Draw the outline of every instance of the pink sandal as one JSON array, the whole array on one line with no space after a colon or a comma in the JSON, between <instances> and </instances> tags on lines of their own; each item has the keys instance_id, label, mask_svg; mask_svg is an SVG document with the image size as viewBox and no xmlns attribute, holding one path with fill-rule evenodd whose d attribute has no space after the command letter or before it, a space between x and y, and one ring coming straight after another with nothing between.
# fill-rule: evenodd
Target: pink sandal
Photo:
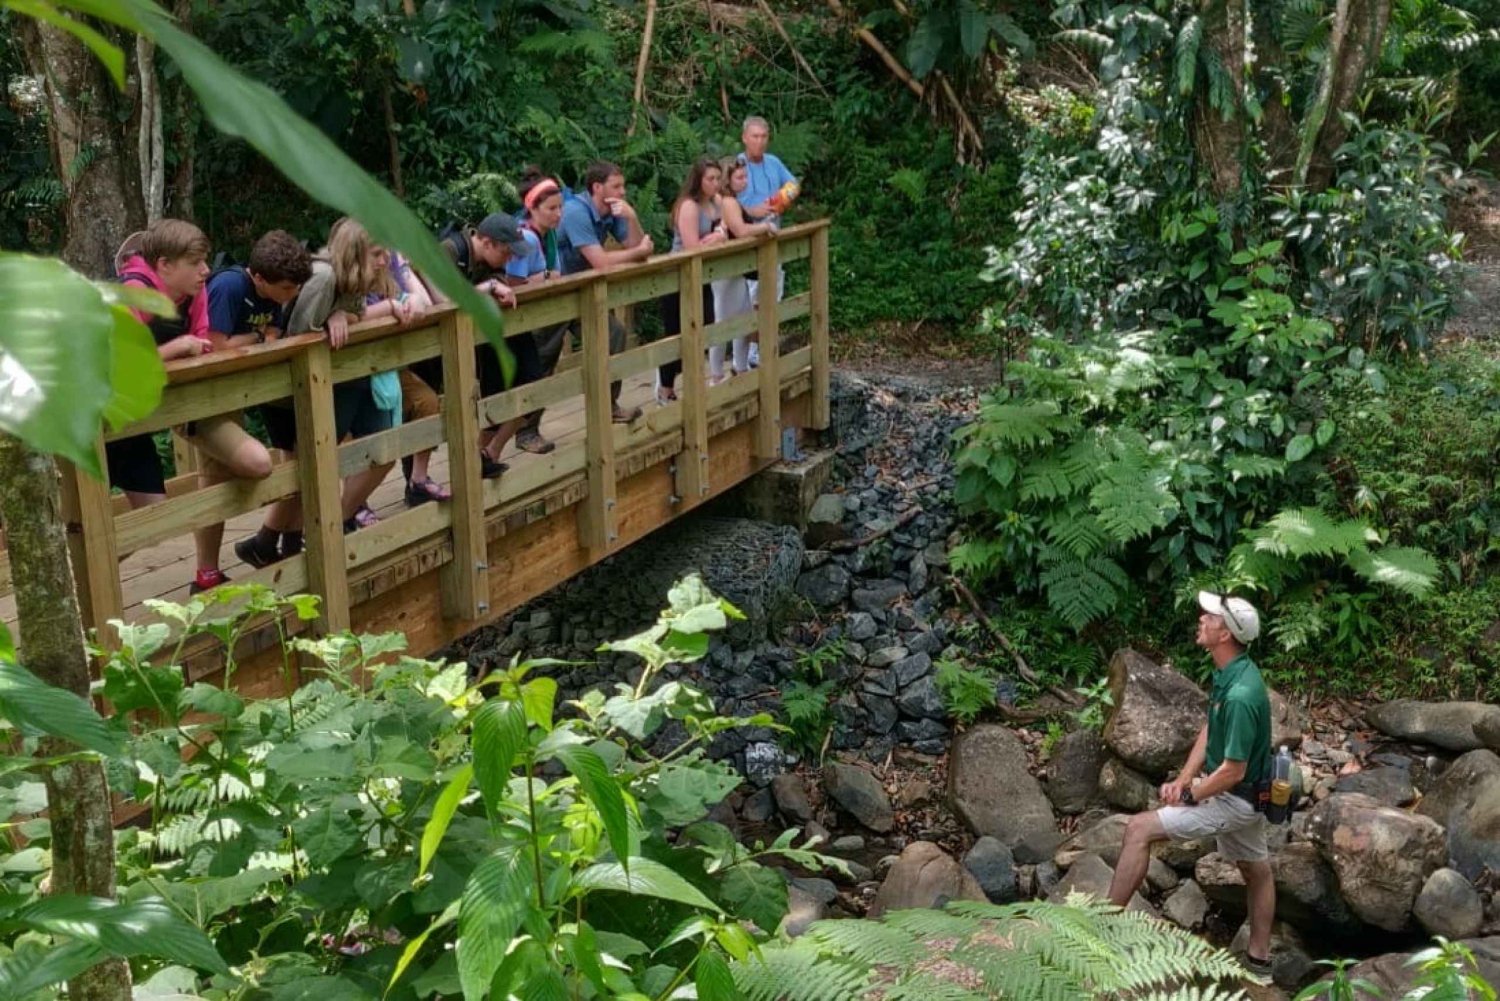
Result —
<instances>
[{"instance_id":1,"label":"pink sandal","mask_svg":"<svg viewBox=\"0 0 1500 1001\"><path fill-rule=\"evenodd\" d=\"M451 491L446 485L438 483L429 478L414 480L409 483L405 492L405 499L408 507L415 507L428 502L437 501L441 502L451 500L452 496Z\"/></svg>"}]
</instances>

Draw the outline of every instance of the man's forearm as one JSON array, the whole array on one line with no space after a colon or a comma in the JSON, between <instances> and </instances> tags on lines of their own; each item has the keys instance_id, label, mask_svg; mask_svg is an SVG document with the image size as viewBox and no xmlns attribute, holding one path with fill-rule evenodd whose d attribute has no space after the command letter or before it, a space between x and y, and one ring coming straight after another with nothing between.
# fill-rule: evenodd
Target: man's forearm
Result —
<instances>
[{"instance_id":1,"label":"man's forearm","mask_svg":"<svg viewBox=\"0 0 1500 1001\"><path fill-rule=\"evenodd\" d=\"M1205 801L1215 795L1229 791L1243 780L1246 770L1244 762L1235 762L1226 759L1217 769L1193 789L1194 798L1200 802Z\"/></svg>"},{"instance_id":2,"label":"man's forearm","mask_svg":"<svg viewBox=\"0 0 1500 1001\"><path fill-rule=\"evenodd\" d=\"M1189 754L1188 758L1178 776L1178 781L1190 782L1201 770L1206 760L1207 728L1206 724L1200 731Z\"/></svg>"}]
</instances>

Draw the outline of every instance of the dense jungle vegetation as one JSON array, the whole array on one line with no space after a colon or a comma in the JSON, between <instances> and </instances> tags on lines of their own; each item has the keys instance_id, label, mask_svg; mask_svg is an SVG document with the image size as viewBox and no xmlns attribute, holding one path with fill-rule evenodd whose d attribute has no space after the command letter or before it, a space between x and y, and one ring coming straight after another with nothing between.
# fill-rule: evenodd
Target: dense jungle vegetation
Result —
<instances>
[{"instance_id":1,"label":"dense jungle vegetation","mask_svg":"<svg viewBox=\"0 0 1500 1001\"><path fill-rule=\"evenodd\" d=\"M516 205L514 183L529 162L573 180L597 157L620 162L648 230L666 235L666 208L696 156L734 151L745 114L772 120L772 147L805 182L799 216L832 216L833 321L845 353L945 354L1006 363L977 420L953 445L966 526L953 565L1002 610L998 621L1048 684L1090 686L1122 638L1156 653L1182 653L1180 605L1202 586L1254 594L1272 624L1263 666L1295 691L1494 699L1500 648L1499 362L1492 316L1463 338L1448 332L1471 271L1452 211L1495 155L1489 141L1500 124L1500 5L1493 0L1169 0L1019 4L964 0L753 3L550 0L177 0L178 23L233 66L267 85L434 227ZM1007 989L1021 996L1081 996L1113 971L1126 989L1169 986L1191 971L1229 980L1235 968L1190 937L1153 953L1130 917L1055 909L976 910L767 948L772 964L750 961L786 910L786 887L769 863L838 866L792 835L748 847L707 816L739 779L702 750L715 733L771 721L720 717L705 695L660 673L700 657L736 611L688 579L652 629L609 646L643 663L633 682L566 707L533 664L476 681L454 666L402 657L400 637L300 639L286 648L321 663L316 679L282 699L254 700L183 677L180 636L206 632L231 646L246 619L226 606L310 618L310 601L233 588L160 612L180 628L129 628L105 659L102 694L133 718L100 719L83 699L39 683L0 631L0 714L15 727L0 807L14 849L0 875L0 996L127 997L131 972L153 995L221 998L624 997L848 996L882 953L965 917L1027 928ZM99 40L130 56L121 92L97 65L46 63L33 19L100 12L91 1L2 0L0 43L0 246L62 257L86 276L155 207L199 222L230 261L273 225L318 243L333 215L247 144L218 131L171 57L143 79L135 39L116 22ZM114 867L44 896L57 776L87 775L97 821L114 793L145 807L150 823L120 834ZM53 125L69 86L92 124L60 153ZM1005 670L976 653L967 671ZM932 996L919 976L899 996ZM1434 982L1457 967L1431 956ZM89 188L108 165L114 189Z\"/></svg>"}]
</instances>

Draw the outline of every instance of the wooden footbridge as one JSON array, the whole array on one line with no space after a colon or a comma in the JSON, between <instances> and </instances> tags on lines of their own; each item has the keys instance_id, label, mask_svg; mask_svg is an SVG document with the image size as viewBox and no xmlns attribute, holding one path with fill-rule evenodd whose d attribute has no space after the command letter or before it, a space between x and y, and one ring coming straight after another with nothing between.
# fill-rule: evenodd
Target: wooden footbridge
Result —
<instances>
[{"instance_id":1,"label":"wooden footbridge","mask_svg":"<svg viewBox=\"0 0 1500 1001\"><path fill-rule=\"evenodd\" d=\"M582 346L544 380L481 399L475 373L475 332L469 318L448 306L404 327L387 320L356 326L347 345L336 352L317 334L170 363L162 405L150 417L107 437L153 432L291 397L299 424L296 456L282 455L268 478L200 487L194 474L175 477L163 503L132 511L102 483L64 465L64 499L84 620L108 644L108 620L151 621L148 598L183 600L194 571L192 530L226 520L224 566L236 583L260 582L284 594L307 592L323 597L320 631L403 632L413 653L429 654L676 519L778 459L784 429L827 427L829 415L828 230L824 220L791 227L769 237L666 255L611 272L581 275L518 292L519 306L504 313L507 335L578 320ZM755 311L705 325L700 294L681 294L682 334L609 355L608 312L751 271L773 276L780 265L807 260L809 290L776 302L774 281L761 282ZM447 391L440 414L342 444L334 439L334 384L440 357ZM341 478L436 446L431 474L451 483L452 501L405 508L400 473L392 473L370 501L383 520L346 536L340 510ZM305 552L258 571L237 562L229 543L255 531L265 504L298 491L303 496ZM497 480L481 479L477 446L480 430L545 406L544 435L557 443L549 455L505 455L511 469ZM274 626L249 632L235 683L242 691L268 695L282 685ZM709 387L701 360L707 347L758 332L761 367ZM658 365L687 358L678 402L655 407L652 377ZM207 642L184 653L189 682L217 671L222 653ZM645 405L645 416L627 425L612 423L609 383L624 379L623 405ZM0 619L15 618L9 559L0 551Z\"/></svg>"}]
</instances>

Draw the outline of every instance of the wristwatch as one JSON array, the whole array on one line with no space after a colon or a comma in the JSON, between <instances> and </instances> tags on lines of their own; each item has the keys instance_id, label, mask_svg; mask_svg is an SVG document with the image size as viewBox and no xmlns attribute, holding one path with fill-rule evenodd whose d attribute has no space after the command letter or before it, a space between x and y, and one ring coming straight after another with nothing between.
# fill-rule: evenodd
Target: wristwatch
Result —
<instances>
[{"instance_id":1,"label":"wristwatch","mask_svg":"<svg viewBox=\"0 0 1500 1001\"><path fill-rule=\"evenodd\" d=\"M1197 801L1191 789L1191 788L1184 787L1181 793L1180 801L1186 805L1193 806L1197 805Z\"/></svg>"}]
</instances>

